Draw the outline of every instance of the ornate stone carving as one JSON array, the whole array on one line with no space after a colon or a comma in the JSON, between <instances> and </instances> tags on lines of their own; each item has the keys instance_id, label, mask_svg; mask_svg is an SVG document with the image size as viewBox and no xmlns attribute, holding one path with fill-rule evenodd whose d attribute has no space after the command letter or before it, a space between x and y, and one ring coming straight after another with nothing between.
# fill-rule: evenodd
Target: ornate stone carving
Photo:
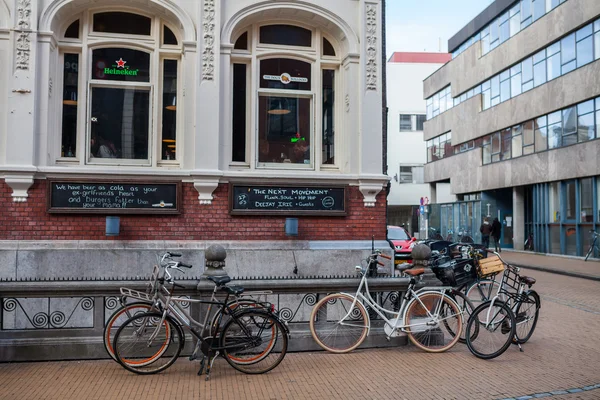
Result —
<instances>
[{"instance_id":1,"label":"ornate stone carving","mask_svg":"<svg viewBox=\"0 0 600 400\"><path fill-rule=\"evenodd\" d=\"M13 190L12 197L14 202L26 202L28 197L28 189L32 186L34 182L33 175L7 175L5 178L5 183Z\"/></svg>"},{"instance_id":2,"label":"ornate stone carving","mask_svg":"<svg viewBox=\"0 0 600 400\"><path fill-rule=\"evenodd\" d=\"M202 179L199 178L194 180L194 186L199 194L198 199L200 205L209 205L212 203L213 197L212 193L215 191L218 186L220 180L208 178Z\"/></svg>"},{"instance_id":3,"label":"ornate stone carving","mask_svg":"<svg viewBox=\"0 0 600 400\"><path fill-rule=\"evenodd\" d=\"M17 29L15 30L16 36L16 58L15 56L16 64L16 69L29 70L29 65L31 46L30 39L31 19L30 21L31 13L31 0L18 0L17 7Z\"/></svg>"},{"instance_id":4,"label":"ornate stone carving","mask_svg":"<svg viewBox=\"0 0 600 400\"><path fill-rule=\"evenodd\" d=\"M369 90L377 91L377 76L378 72L377 51L377 5L367 4L366 7L366 78L366 89Z\"/></svg>"},{"instance_id":5,"label":"ornate stone carving","mask_svg":"<svg viewBox=\"0 0 600 400\"><path fill-rule=\"evenodd\" d=\"M51 77L49 78L48 87L48 97L51 98L52 96L53 85L53 81Z\"/></svg>"},{"instance_id":6,"label":"ornate stone carving","mask_svg":"<svg viewBox=\"0 0 600 400\"><path fill-rule=\"evenodd\" d=\"M215 0L204 0L203 11L203 41L202 64L202 80L214 80L214 72L215 52L214 48L215 36Z\"/></svg>"},{"instance_id":7,"label":"ornate stone carving","mask_svg":"<svg viewBox=\"0 0 600 400\"><path fill-rule=\"evenodd\" d=\"M348 94L346 94L345 97L345 107L346 113L349 113L350 111L350 98Z\"/></svg>"},{"instance_id":8,"label":"ornate stone carving","mask_svg":"<svg viewBox=\"0 0 600 400\"><path fill-rule=\"evenodd\" d=\"M383 185L380 183L369 181L359 181L359 189L363 196L364 207L374 207L376 204L376 197L383 188Z\"/></svg>"}]
</instances>

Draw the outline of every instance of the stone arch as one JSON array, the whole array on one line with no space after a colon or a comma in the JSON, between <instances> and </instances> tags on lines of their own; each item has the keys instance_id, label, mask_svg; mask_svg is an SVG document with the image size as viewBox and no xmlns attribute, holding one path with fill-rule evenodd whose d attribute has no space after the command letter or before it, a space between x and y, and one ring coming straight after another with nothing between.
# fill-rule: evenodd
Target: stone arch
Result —
<instances>
[{"instance_id":1,"label":"stone arch","mask_svg":"<svg viewBox=\"0 0 600 400\"><path fill-rule=\"evenodd\" d=\"M172 2L163 0L129 0L127 3L128 8L137 8L148 13L152 13L162 18L181 29L181 37L184 42L192 42L196 41L196 29L193 21L187 12L177 5ZM68 18L89 8L91 3L86 0L53 0L43 11L40 20L39 30L43 32L56 31ZM114 6L119 8L123 7L123 0L102 0L101 7L109 7Z\"/></svg>"},{"instance_id":2,"label":"stone arch","mask_svg":"<svg viewBox=\"0 0 600 400\"><path fill-rule=\"evenodd\" d=\"M263 1L263 2L244 8L232 16L223 26L221 34L222 45L231 46L242 28L267 20L291 22L295 21L304 25L322 29L337 40L340 46L340 51L345 55L359 53L359 41L358 36L350 26L338 16L321 7L301 1Z\"/></svg>"}]
</instances>

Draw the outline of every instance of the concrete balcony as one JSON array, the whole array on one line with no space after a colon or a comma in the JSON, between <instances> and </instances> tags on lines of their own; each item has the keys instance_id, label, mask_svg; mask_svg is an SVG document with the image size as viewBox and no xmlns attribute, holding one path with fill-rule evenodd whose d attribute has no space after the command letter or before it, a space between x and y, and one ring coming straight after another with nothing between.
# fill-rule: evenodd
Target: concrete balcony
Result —
<instances>
[{"instance_id":1,"label":"concrete balcony","mask_svg":"<svg viewBox=\"0 0 600 400\"><path fill-rule=\"evenodd\" d=\"M592 141L524 156L517 158L482 166L482 148L477 148L471 151L425 165L425 181L430 183L450 179L452 194L458 194L541 183L600 175L600 138Z\"/></svg>"},{"instance_id":2,"label":"concrete balcony","mask_svg":"<svg viewBox=\"0 0 600 400\"><path fill-rule=\"evenodd\" d=\"M541 18L487 54L481 57L481 42L476 43L437 71L424 81L424 98L428 98L448 85L452 83L452 96L455 97L470 89L541 49L570 32L594 20L600 16L600 1L580 0L569 0Z\"/></svg>"},{"instance_id":3,"label":"concrete balcony","mask_svg":"<svg viewBox=\"0 0 600 400\"><path fill-rule=\"evenodd\" d=\"M481 111L481 95L477 95L440 115L424 123L424 140L428 140L452 130L452 145L460 144L500 130L567 107L600 95L600 59L587 65L484 111Z\"/></svg>"}]
</instances>

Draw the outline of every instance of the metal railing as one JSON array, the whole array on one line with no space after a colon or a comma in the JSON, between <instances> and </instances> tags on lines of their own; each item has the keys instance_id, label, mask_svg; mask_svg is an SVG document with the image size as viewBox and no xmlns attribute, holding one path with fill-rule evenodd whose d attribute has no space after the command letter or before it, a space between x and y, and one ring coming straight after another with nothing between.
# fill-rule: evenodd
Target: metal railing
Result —
<instances>
[{"instance_id":1,"label":"metal railing","mask_svg":"<svg viewBox=\"0 0 600 400\"><path fill-rule=\"evenodd\" d=\"M107 358L102 337L106 320L119 306L120 286L142 291L146 288L147 278L136 278L131 280L115 281L7 281L0 283L0 361L16 361ZM246 291L271 291L264 300L275 304L283 320L287 322L291 332L290 351L319 350L308 331L308 320L313 306L324 294L341 291L354 292L359 284L359 276L317 276L305 278L273 277L234 278L228 285L242 285ZM378 293L381 303L391 308L408 286L409 278L388 277L373 277L369 281L370 291ZM178 283L186 288L176 288L173 294L194 297L209 297L214 287L211 281L196 278L179 278ZM401 337L388 342L383 335L373 332L363 347L405 344L406 340ZM199 305L193 304L191 314L198 317L204 311ZM425 277L423 284L431 285L430 277Z\"/></svg>"}]
</instances>

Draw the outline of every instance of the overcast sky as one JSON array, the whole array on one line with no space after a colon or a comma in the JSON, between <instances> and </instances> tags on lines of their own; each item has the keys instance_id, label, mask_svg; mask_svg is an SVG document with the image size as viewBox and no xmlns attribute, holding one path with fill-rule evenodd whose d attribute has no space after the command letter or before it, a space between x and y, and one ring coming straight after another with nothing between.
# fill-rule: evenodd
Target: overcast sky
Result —
<instances>
[{"instance_id":1,"label":"overcast sky","mask_svg":"<svg viewBox=\"0 0 600 400\"><path fill-rule=\"evenodd\" d=\"M386 28L387 32L387 53L388 59L394 51L421 51L436 52L440 51L440 38L441 40L441 51L446 53L448 39L461 29L492 2L492 0L387 0Z\"/></svg>"}]
</instances>

